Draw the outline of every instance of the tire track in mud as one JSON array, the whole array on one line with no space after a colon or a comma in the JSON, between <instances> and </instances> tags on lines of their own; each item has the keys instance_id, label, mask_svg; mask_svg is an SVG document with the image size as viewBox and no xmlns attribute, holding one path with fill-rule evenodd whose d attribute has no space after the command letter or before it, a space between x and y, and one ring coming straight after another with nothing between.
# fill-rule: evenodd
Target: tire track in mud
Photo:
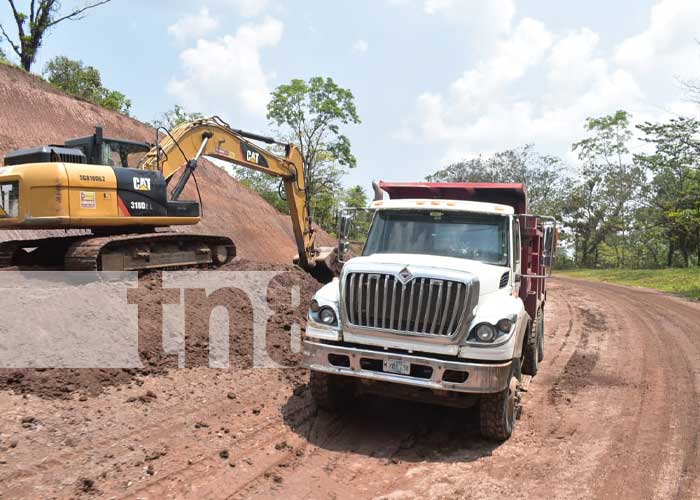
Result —
<instances>
[{"instance_id":1,"label":"tire track in mud","mask_svg":"<svg viewBox=\"0 0 700 500\"><path fill-rule=\"evenodd\" d=\"M698 332L698 319L700 319L700 306L667 296L663 306L659 303L657 293L626 289L617 290L628 302L638 304L644 311L645 323L650 326L667 359L663 364L666 374L666 390L664 396L671 415L667 429L669 434L663 443L662 450L665 459L659 473L662 480L657 482L657 487L650 496L656 498L697 498L700 494L697 488L697 474L692 471L700 470L700 437L697 431L697 423L700 419L700 396L697 389L700 385L700 370L697 363L700 359L699 338L692 332ZM660 323L666 326L663 330L658 327ZM697 315L694 321L690 319L693 314Z\"/></svg>"},{"instance_id":2,"label":"tire track in mud","mask_svg":"<svg viewBox=\"0 0 700 500\"><path fill-rule=\"evenodd\" d=\"M559 346L555 343L545 347L557 351L552 364L543 363L541 372L533 381L531 394L538 396L526 402L526 408L533 414L528 421L539 440L530 444L543 455L544 467L552 470L547 498L587 498L591 482L595 481L595 470L598 460L605 455L610 432L609 426L601 426L598 422L599 417L615 407L616 394L626 384L609 365L609 359L624 355L624 350L620 345L615 311L594 297L581 292L568 281L554 280L551 285L555 299L549 306L561 327L569 327L558 336ZM526 462L522 467L531 467ZM558 450L553 457L552 450Z\"/></svg>"},{"instance_id":3,"label":"tire track in mud","mask_svg":"<svg viewBox=\"0 0 700 500\"><path fill-rule=\"evenodd\" d=\"M642 291L633 291L615 286L577 282L575 286L582 287L589 296L597 295L602 302L615 305L612 313L624 327L620 329L621 337L617 340L625 348L617 358L618 373L634 391L623 391L614 408L617 414L611 418L613 430L609 449L599 462L595 474L598 478L594 496L600 498L694 498L680 478L690 476L682 472L692 463L697 471L697 433L684 422L697 421L697 413L686 402L687 398L697 400L692 367L687 356L687 350L681 349L676 338L662 327L668 323L659 320L668 314L667 309L658 305L659 294L655 294L653 303L646 302Z\"/></svg>"},{"instance_id":4,"label":"tire track in mud","mask_svg":"<svg viewBox=\"0 0 700 500\"><path fill-rule=\"evenodd\" d=\"M633 463L640 452L648 448L656 451L657 443L649 442L653 435L649 434L644 417L646 409L655 415L655 420L666 426L671 416L664 406L666 379L663 367L651 360L652 353L658 352L659 358L665 354L659 351L659 346L648 327L647 321L638 314L632 314L635 308L624 307L618 320L630 325L644 326L637 331L642 334L634 339L629 331L623 341L628 345L628 351L617 360L621 373L630 378L636 377L639 381L637 392L624 392L614 408L616 414L610 416L610 423L614 430L611 434L612 441L605 457L599 462L596 474L599 478L597 496L603 498L630 494L638 498L649 498L651 485L655 484L657 471L644 469L644 480L640 481L638 476L640 467Z\"/></svg>"},{"instance_id":5,"label":"tire track in mud","mask_svg":"<svg viewBox=\"0 0 700 500\"><path fill-rule=\"evenodd\" d=\"M293 434L281 423L277 414L273 414L263 422L233 428L239 437L231 446L226 448L228 455L226 459L210 454L199 459L182 464L143 485L138 489L130 492L124 498L142 497L147 498L155 498L193 496L210 499L237 498L240 491L244 491L257 481L263 478L273 482L276 476L273 472L278 467L288 467L305 453L306 443ZM311 402L294 399L297 404L287 410L286 418L302 418L314 409ZM203 482L202 477L208 478Z\"/></svg>"},{"instance_id":6,"label":"tire track in mud","mask_svg":"<svg viewBox=\"0 0 700 500\"><path fill-rule=\"evenodd\" d=\"M687 435L693 436L692 443L683 459L681 477L675 492L672 498L682 498L684 494L691 498L700 497L700 487L696 471L700 470L700 435L697 431L696 423L700 421L700 397L696 389L690 396L689 406L693 412L694 417L682 421L688 429ZM692 386L696 388L700 387L700 366L697 362L700 357L700 350L697 336L693 338L694 344L686 334L680 334L674 333L683 353L695 352L695 362L686 356L686 361L692 374ZM681 316L669 315L667 310L659 311L658 307L659 314L665 314L665 318L672 324L682 325L677 331L684 332L691 332L699 326L696 322L691 322ZM696 312L700 318L700 307Z\"/></svg>"},{"instance_id":7,"label":"tire track in mud","mask_svg":"<svg viewBox=\"0 0 700 500\"><path fill-rule=\"evenodd\" d=\"M209 433L215 421L221 423L227 420L226 416L244 413L256 405L260 377L268 378L255 370L241 376L247 382L236 393L236 401L232 401L225 396L226 392L219 394L219 399L206 405L199 405L196 401L166 405L158 410L161 418L151 418L145 426L126 426L129 431L120 433L125 427L120 421L115 429L93 434L97 439L85 441L81 446L64 448L63 452L27 465L21 471L13 471L11 475L0 477L4 492L18 494L38 484L55 482L55 476L77 476L84 473L84 464L81 459L87 456L94 462L90 469L90 477L98 477L135 464L144 463L144 451L162 449L165 442L170 447L170 451L177 451L178 447L190 448L190 455L195 456L203 450L196 450L197 434ZM255 421L244 424L250 420L243 416L233 427L236 439L229 448L233 450L242 449L244 453L249 451L248 443L264 436L283 438L287 434L281 431L279 420L267 418L264 422ZM196 470L199 464L209 465L222 461L219 457L211 459L216 453L193 460L167 461L167 467L137 487L138 491L151 491L174 476L179 476L182 482L197 475ZM298 408L292 408L289 414L307 411L312 404L308 403ZM141 418L137 414L123 418L124 422ZM207 422L198 433L193 430L200 422ZM133 492L129 490L125 497L132 497ZM276 391L285 387L276 387ZM111 457L107 461L102 457Z\"/></svg>"}]
</instances>

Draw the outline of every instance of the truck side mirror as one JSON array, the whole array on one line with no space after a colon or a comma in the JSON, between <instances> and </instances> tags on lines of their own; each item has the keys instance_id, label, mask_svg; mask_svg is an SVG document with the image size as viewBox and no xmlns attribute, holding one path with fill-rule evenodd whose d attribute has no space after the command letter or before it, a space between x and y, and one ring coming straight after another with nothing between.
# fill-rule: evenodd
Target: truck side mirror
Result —
<instances>
[{"instance_id":1,"label":"truck side mirror","mask_svg":"<svg viewBox=\"0 0 700 500\"><path fill-rule=\"evenodd\" d=\"M337 258L339 263L345 263L350 257L350 244L349 237L355 215L355 210L343 209L339 214L338 243L338 254Z\"/></svg>"},{"instance_id":2,"label":"truck side mirror","mask_svg":"<svg viewBox=\"0 0 700 500\"><path fill-rule=\"evenodd\" d=\"M543 226L544 236L542 258L542 264L546 270L547 275L550 276L552 271L556 250L556 246L558 238L558 230L556 222L548 222Z\"/></svg>"}]
</instances>

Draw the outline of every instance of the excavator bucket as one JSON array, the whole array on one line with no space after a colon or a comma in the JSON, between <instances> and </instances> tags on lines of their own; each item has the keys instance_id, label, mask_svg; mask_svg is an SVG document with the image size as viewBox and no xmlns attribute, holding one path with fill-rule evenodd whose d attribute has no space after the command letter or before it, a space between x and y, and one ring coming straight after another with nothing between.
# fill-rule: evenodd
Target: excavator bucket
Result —
<instances>
[{"instance_id":1,"label":"excavator bucket","mask_svg":"<svg viewBox=\"0 0 700 500\"><path fill-rule=\"evenodd\" d=\"M337 256L338 252L337 247L317 247L317 252L313 257L312 265L308 266L305 270L313 277L321 283L329 283L335 277L339 276L342 268L342 264L338 260ZM294 259L295 264L299 265L299 258L297 254Z\"/></svg>"}]
</instances>

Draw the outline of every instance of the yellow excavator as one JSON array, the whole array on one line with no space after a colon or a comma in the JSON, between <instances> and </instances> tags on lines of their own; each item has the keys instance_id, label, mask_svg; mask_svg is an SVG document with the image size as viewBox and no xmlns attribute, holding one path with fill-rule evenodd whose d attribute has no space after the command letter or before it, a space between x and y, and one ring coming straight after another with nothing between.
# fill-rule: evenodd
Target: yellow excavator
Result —
<instances>
[{"instance_id":1,"label":"yellow excavator","mask_svg":"<svg viewBox=\"0 0 700 500\"><path fill-rule=\"evenodd\" d=\"M84 234L29 240L16 240L0 243L0 266L37 266L70 270L124 271L224 265L235 257L235 243L228 237L167 231L166 227L198 224L201 216L201 201L180 200L183 190L195 173L199 159L206 156L282 178L285 190L298 250L297 264L321 278L328 276L332 269L331 248L317 248L311 220L302 156L294 144L282 144L269 137L234 129L217 116L183 124L173 129L155 147L147 143L107 138L99 126L94 135L67 141L62 145L54 145L9 152L0 171L0 229L28 230L47 229L84 229ZM251 141L283 145L285 156L275 155ZM129 164L134 157L140 157L132 168Z\"/></svg>"}]
</instances>

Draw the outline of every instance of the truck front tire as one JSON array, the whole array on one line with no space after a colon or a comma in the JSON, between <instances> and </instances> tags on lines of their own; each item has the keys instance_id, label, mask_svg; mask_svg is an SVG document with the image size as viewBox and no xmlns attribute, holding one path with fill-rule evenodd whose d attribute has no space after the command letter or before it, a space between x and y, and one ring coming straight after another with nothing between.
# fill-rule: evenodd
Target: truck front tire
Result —
<instances>
[{"instance_id":1,"label":"truck front tire","mask_svg":"<svg viewBox=\"0 0 700 500\"><path fill-rule=\"evenodd\" d=\"M492 394L485 394L481 396L479 409L480 419L480 430L482 437L490 440L499 441L505 441L511 437L515 424L518 399L517 393L518 379L512 374L509 385L505 390Z\"/></svg>"},{"instance_id":2,"label":"truck front tire","mask_svg":"<svg viewBox=\"0 0 700 500\"><path fill-rule=\"evenodd\" d=\"M533 332L533 326L531 323L528 328L527 338L523 347L522 373L526 375L535 376L538 371L539 358L538 339L538 333L536 325Z\"/></svg>"},{"instance_id":3,"label":"truck front tire","mask_svg":"<svg viewBox=\"0 0 700 500\"><path fill-rule=\"evenodd\" d=\"M309 387L313 398L317 406L322 409L333 412L346 408L354 398L355 388L355 380L351 378L341 376L312 370L310 376Z\"/></svg>"}]
</instances>

